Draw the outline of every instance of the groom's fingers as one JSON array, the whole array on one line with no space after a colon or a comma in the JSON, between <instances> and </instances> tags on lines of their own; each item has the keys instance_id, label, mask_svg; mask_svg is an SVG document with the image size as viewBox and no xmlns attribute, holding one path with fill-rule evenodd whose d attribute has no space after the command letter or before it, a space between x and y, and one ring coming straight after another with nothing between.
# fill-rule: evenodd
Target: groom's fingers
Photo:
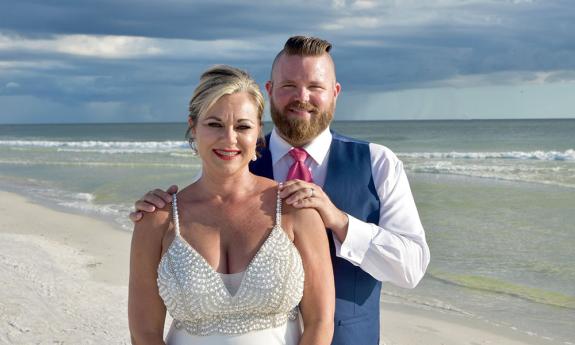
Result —
<instances>
[{"instance_id":1,"label":"groom's fingers","mask_svg":"<svg viewBox=\"0 0 575 345\"><path fill-rule=\"evenodd\" d=\"M313 193L311 192L311 188L302 188L294 192L285 200L287 204L293 204L302 200L308 199L312 197Z\"/></svg>"},{"instance_id":2,"label":"groom's fingers","mask_svg":"<svg viewBox=\"0 0 575 345\"><path fill-rule=\"evenodd\" d=\"M143 215L142 212L136 211L132 212L129 215L130 220L135 223L142 219Z\"/></svg>"},{"instance_id":3,"label":"groom's fingers","mask_svg":"<svg viewBox=\"0 0 575 345\"><path fill-rule=\"evenodd\" d=\"M171 185L166 191L166 193L170 195L171 196L173 194L177 193L178 189L178 186L176 185ZM171 202L171 197L170 200Z\"/></svg>"},{"instance_id":4,"label":"groom's fingers","mask_svg":"<svg viewBox=\"0 0 575 345\"><path fill-rule=\"evenodd\" d=\"M300 180L290 180L283 183L279 194L280 198L284 199L287 204L292 204L298 200L311 196L310 190L311 186L308 186L308 183Z\"/></svg>"},{"instance_id":5,"label":"groom's fingers","mask_svg":"<svg viewBox=\"0 0 575 345\"><path fill-rule=\"evenodd\" d=\"M149 202L147 196L143 199L138 200L135 204L135 212L153 212L155 211L157 207L161 208L164 206L159 206L157 205L164 202L159 200L159 197L156 201L156 204Z\"/></svg>"},{"instance_id":6,"label":"groom's fingers","mask_svg":"<svg viewBox=\"0 0 575 345\"><path fill-rule=\"evenodd\" d=\"M129 216L130 220L135 223L143 218L143 212L154 212L158 208L163 208L167 204L172 201L172 194L177 193L178 189L178 185L172 185L165 191L160 189L156 189L145 194L142 198L135 202L135 211L130 213Z\"/></svg>"},{"instance_id":7,"label":"groom's fingers","mask_svg":"<svg viewBox=\"0 0 575 345\"><path fill-rule=\"evenodd\" d=\"M147 212L154 212L155 208L150 209L144 204L146 203L158 208L163 208L167 204L172 201L172 196L171 194L160 189L156 189L149 192L141 199L136 202L136 209ZM140 206L144 207L146 208L140 208Z\"/></svg>"},{"instance_id":8,"label":"groom's fingers","mask_svg":"<svg viewBox=\"0 0 575 345\"><path fill-rule=\"evenodd\" d=\"M314 184L299 180L291 180L284 183L280 192L280 197L285 198L286 203L291 205L296 208L313 208L318 211L326 227L331 229L336 232L336 236L343 241L345 238L349 221L347 214L337 208L330 199L328 195L324 192L322 188ZM314 189L312 194L310 189Z\"/></svg>"},{"instance_id":9,"label":"groom's fingers","mask_svg":"<svg viewBox=\"0 0 575 345\"><path fill-rule=\"evenodd\" d=\"M310 201L310 199L321 199L315 201L320 201L325 195L320 187L314 184L299 180L291 180L284 183L280 192L280 197L285 200L286 204L295 205L305 200ZM309 202L305 205L310 205Z\"/></svg>"}]
</instances>

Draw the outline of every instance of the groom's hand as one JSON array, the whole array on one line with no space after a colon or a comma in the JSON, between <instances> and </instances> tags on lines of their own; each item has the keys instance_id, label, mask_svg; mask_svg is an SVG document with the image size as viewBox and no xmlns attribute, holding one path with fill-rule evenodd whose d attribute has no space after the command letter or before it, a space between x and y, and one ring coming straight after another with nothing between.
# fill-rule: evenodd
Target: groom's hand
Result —
<instances>
[{"instance_id":1,"label":"groom's hand","mask_svg":"<svg viewBox=\"0 0 575 345\"><path fill-rule=\"evenodd\" d=\"M135 223L142 219L144 213L148 213L153 212L158 208L163 208L164 206L172 201L172 195L178 191L178 186L172 185L165 191L160 189L156 189L145 194L142 198L135 202L135 211L130 213L129 216L130 220Z\"/></svg>"},{"instance_id":2,"label":"groom's hand","mask_svg":"<svg viewBox=\"0 0 575 345\"><path fill-rule=\"evenodd\" d=\"M348 215L336 207L324 191L316 184L295 179L287 181L283 183L280 192L280 196L287 204L297 208L314 208L319 213L326 228L330 228L339 241L343 243L346 237L349 221Z\"/></svg>"}]
</instances>

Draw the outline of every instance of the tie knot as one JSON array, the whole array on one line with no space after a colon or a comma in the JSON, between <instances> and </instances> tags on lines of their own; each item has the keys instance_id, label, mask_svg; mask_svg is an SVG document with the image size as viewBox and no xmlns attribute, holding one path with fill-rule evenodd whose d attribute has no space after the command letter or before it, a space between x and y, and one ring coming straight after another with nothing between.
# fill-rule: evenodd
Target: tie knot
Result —
<instances>
[{"instance_id":1,"label":"tie knot","mask_svg":"<svg viewBox=\"0 0 575 345\"><path fill-rule=\"evenodd\" d=\"M289 153L294 159L296 161L303 163L308 156L308 154L304 149L300 148L293 148L293 149L289 151Z\"/></svg>"}]
</instances>

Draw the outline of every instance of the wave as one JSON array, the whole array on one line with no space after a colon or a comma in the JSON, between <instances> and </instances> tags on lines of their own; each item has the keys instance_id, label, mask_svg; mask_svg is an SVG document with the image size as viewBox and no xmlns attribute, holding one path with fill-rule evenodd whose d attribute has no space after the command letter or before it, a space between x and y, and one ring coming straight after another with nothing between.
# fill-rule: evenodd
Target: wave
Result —
<instances>
[{"instance_id":1,"label":"wave","mask_svg":"<svg viewBox=\"0 0 575 345\"><path fill-rule=\"evenodd\" d=\"M113 203L99 204L95 202L96 196L90 193L80 192L74 192L50 187L39 181L30 185L22 185L19 191L33 199L48 203L50 205L63 208L71 211L98 217L108 221L112 221L125 230L130 230L133 225L127 216L132 209L131 204Z\"/></svg>"},{"instance_id":2,"label":"wave","mask_svg":"<svg viewBox=\"0 0 575 345\"><path fill-rule=\"evenodd\" d=\"M539 150L526 152L520 151L492 152L425 152L403 153L398 153L399 157L418 159L473 159L477 160L492 159L528 160L555 161L575 161L575 149L569 149L563 152L559 151L543 151Z\"/></svg>"},{"instance_id":3,"label":"wave","mask_svg":"<svg viewBox=\"0 0 575 345\"><path fill-rule=\"evenodd\" d=\"M59 166L82 167L106 167L129 168L148 168L152 167L161 168L182 168L186 169L193 168L201 168L201 163L181 163L159 162L110 162L102 161L104 162L82 161L53 161L24 160L18 159L13 160L7 159L0 159L0 164L27 166L34 166L38 165L47 166Z\"/></svg>"},{"instance_id":4,"label":"wave","mask_svg":"<svg viewBox=\"0 0 575 345\"><path fill-rule=\"evenodd\" d=\"M55 149L60 152L89 152L114 154L119 153L151 153L177 151L184 149L189 149L188 143L184 141L56 141L34 140L0 140L0 146L8 146L14 148L48 148Z\"/></svg>"},{"instance_id":5,"label":"wave","mask_svg":"<svg viewBox=\"0 0 575 345\"><path fill-rule=\"evenodd\" d=\"M564 308L575 309L575 297L566 295L556 292L516 284L494 278L472 275L463 275L434 271L426 274L434 279L441 281L445 283L455 285L472 289L486 291L499 294L502 294L538 303Z\"/></svg>"},{"instance_id":6,"label":"wave","mask_svg":"<svg viewBox=\"0 0 575 345\"><path fill-rule=\"evenodd\" d=\"M163 141L103 141L99 140L77 141L30 140L0 140L0 146L7 146L15 149L36 148L49 148L54 149L60 152L88 152L114 154L121 153L152 153L180 151L189 149L187 141L175 141L171 140ZM478 152L425 152L397 153L401 158L424 159L465 159L474 160L497 159L520 160L563 161L575 161L575 149L570 149L563 151L545 151L541 150L529 151Z\"/></svg>"},{"instance_id":7,"label":"wave","mask_svg":"<svg viewBox=\"0 0 575 345\"><path fill-rule=\"evenodd\" d=\"M490 164L488 165L463 163L458 163L451 161L438 161L436 162L427 162L406 164L405 168L407 172L416 173L453 175L492 179L509 181L535 183L565 187L575 188L575 167L569 166L538 166L514 164L512 165L498 165Z\"/></svg>"}]
</instances>

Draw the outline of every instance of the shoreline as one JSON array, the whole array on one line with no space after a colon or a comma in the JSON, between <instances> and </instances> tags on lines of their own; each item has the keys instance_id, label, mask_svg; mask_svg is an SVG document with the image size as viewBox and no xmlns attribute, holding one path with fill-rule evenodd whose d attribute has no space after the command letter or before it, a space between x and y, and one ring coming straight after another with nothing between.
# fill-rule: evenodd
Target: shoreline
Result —
<instances>
[{"instance_id":1,"label":"shoreline","mask_svg":"<svg viewBox=\"0 0 575 345\"><path fill-rule=\"evenodd\" d=\"M60 212L37 204L17 194L0 192L0 277L0 340L0 344L129 344L129 334L127 320L127 287L130 234L117 229L102 221L82 216Z\"/></svg>"},{"instance_id":2,"label":"shoreline","mask_svg":"<svg viewBox=\"0 0 575 345\"><path fill-rule=\"evenodd\" d=\"M127 321L127 289L130 239L131 234L104 221L86 216L56 210L14 193L0 191L0 273L3 278L0 285L0 344L25 344L36 343L87 344L96 343L129 344L129 334ZM382 299L382 344L389 345L424 344L429 345L454 344L558 344L535 336L531 336L471 318L454 315L423 306L411 306L392 296L384 295Z\"/></svg>"},{"instance_id":3,"label":"shoreline","mask_svg":"<svg viewBox=\"0 0 575 345\"><path fill-rule=\"evenodd\" d=\"M451 312L438 310L431 307L415 306L406 304L384 295L381 299L388 299L381 304L381 345L388 345L459 345L463 344L476 345L482 344L505 345L541 345L562 344L569 345L568 341L563 343L528 334L511 328L510 326L497 324L469 316L459 315Z\"/></svg>"},{"instance_id":4,"label":"shoreline","mask_svg":"<svg viewBox=\"0 0 575 345\"><path fill-rule=\"evenodd\" d=\"M87 260L86 267L92 278L99 282L115 285L127 286L129 269L129 255L131 234L112 221L103 220L99 217L91 216L68 210L61 206L50 207L24 196L11 192L0 191L0 233L11 233L43 238L74 249L78 250L80 255ZM7 208L12 214L8 216L4 213Z\"/></svg>"}]
</instances>

